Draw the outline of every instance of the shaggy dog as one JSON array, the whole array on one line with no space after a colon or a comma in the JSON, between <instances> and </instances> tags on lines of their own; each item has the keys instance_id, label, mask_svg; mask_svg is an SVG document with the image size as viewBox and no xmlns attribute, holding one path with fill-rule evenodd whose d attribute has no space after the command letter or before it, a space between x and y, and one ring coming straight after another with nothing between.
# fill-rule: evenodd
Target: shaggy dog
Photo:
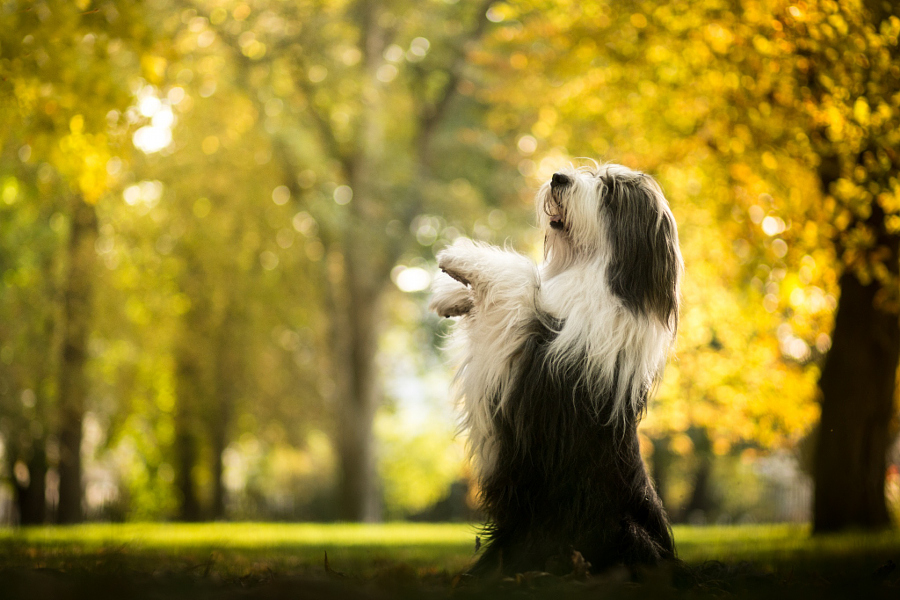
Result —
<instances>
[{"instance_id":1,"label":"shaggy dog","mask_svg":"<svg viewBox=\"0 0 900 600\"><path fill-rule=\"evenodd\" d=\"M571 572L573 551L578 551L597 571L615 564L652 564L675 555L667 518L640 456L637 426L663 370L678 324L679 281L683 267L675 222L660 187L651 177L616 164L561 170L542 186L535 199L539 224L545 235L545 259L539 267L521 254L461 238L436 256L442 272L435 280L431 308L443 317L461 316L453 337L461 357L454 384L464 407L463 423L486 517L486 546L471 574L509 574L540 570Z\"/></svg>"}]
</instances>

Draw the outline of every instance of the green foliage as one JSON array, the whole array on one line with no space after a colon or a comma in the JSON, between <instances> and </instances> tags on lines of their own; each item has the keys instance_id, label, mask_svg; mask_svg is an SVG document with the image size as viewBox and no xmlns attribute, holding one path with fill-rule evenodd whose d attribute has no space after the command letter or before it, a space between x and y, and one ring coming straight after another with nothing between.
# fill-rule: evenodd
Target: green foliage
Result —
<instances>
[{"instance_id":1,"label":"green foliage","mask_svg":"<svg viewBox=\"0 0 900 600\"><path fill-rule=\"evenodd\" d=\"M376 433L379 438L382 458L379 462L379 472L384 488L384 498L387 516L401 517L423 511L445 497L451 484L461 478L463 452L460 444L454 437L453 428L439 427L435 424L429 424L424 428L407 426L403 423L385 417L376 423Z\"/></svg>"},{"instance_id":2,"label":"green foliage","mask_svg":"<svg viewBox=\"0 0 900 600\"><path fill-rule=\"evenodd\" d=\"M124 110L129 102L126 73L135 73L137 56L146 46L147 30L140 4L118 7L109 2L95 10L89 10L91 1L71 2L45 0L37 2L6 2L2 9L5 34L0 42L0 97L4 105L4 147L15 150L22 162L36 164L45 159L73 191L78 190L88 202L96 202L109 187L111 174L107 170L107 161L115 151L108 123L118 117L114 109Z\"/></svg>"},{"instance_id":3,"label":"green foliage","mask_svg":"<svg viewBox=\"0 0 900 600\"><path fill-rule=\"evenodd\" d=\"M0 318L3 322L0 370L0 430L6 443L5 463L15 476L16 490L36 489L36 498L42 502L46 457L57 460L61 450L54 436L66 424L56 383L63 362L73 355L63 353L66 275L76 270L69 252L73 215L85 212L82 203L95 204L116 184L116 170L109 166L120 163L119 133L113 125L130 100L126 74L138 70L135 58L147 43L140 5L117 8L108 2L101 10L88 11L89 3L44 1L31 3L7 2L0 9L0 103L2 107L0 177L4 182L0 260L3 282L0 288Z\"/></svg>"}]
</instances>

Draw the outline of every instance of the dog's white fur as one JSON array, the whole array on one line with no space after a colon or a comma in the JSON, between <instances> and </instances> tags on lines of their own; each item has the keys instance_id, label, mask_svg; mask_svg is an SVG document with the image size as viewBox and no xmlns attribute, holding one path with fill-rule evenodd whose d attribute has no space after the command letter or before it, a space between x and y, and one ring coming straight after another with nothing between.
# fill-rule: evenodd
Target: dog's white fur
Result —
<instances>
[{"instance_id":1,"label":"dog's white fur","mask_svg":"<svg viewBox=\"0 0 900 600\"><path fill-rule=\"evenodd\" d=\"M463 428L468 432L470 453L479 478L487 476L495 467L496 453L492 422L497 411L515 410L508 393L518 351L528 333L528 324L539 318L561 324L547 354L559 370L577 362L582 384L597 392L595 397L614 397L611 413L613 420L642 411L641 401L659 381L677 329L673 318L632 311L611 290L607 274L613 251L608 228L615 224L605 222L598 207L610 177L641 178L638 185L658 203L660 218L672 218L667 202L655 180L620 165L607 164L560 171L574 181L562 198L554 197L549 180L535 196L539 227L546 232L544 261L539 265L517 252L461 238L436 256L442 272L435 278L430 308L443 316L462 316L450 341L459 362L453 388L464 405ZM565 229L551 227L551 220L565 220ZM678 271L683 267L678 253Z\"/></svg>"}]
</instances>

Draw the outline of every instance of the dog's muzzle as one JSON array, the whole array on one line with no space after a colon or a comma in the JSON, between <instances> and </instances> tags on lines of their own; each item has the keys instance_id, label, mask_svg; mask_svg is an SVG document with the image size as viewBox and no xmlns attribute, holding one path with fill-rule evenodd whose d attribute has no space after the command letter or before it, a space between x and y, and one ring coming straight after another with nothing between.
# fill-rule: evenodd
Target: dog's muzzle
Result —
<instances>
[{"instance_id":1,"label":"dog's muzzle","mask_svg":"<svg viewBox=\"0 0 900 600\"><path fill-rule=\"evenodd\" d=\"M548 214L550 218L550 225L553 230L565 230L565 225L562 213L562 206L560 200L560 193L572 183L571 177L561 173L555 173L552 177L550 184L553 207L548 207Z\"/></svg>"},{"instance_id":2,"label":"dog's muzzle","mask_svg":"<svg viewBox=\"0 0 900 600\"><path fill-rule=\"evenodd\" d=\"M570 177L564 174L560 173L556 173L552 175L551 184L551 189L561 188L570 185L572 181Z\"/></svg>"}]
</instances>

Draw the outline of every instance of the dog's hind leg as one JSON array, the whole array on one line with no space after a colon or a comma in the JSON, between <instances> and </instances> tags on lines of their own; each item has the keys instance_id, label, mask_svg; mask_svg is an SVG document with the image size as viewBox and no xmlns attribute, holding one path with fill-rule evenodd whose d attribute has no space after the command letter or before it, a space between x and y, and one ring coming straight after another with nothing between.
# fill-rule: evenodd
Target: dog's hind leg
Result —
<instances>
[{"instance_id":1,"label":"dog's hind leg","mask_svg":"<svg viewBox=\"0 0 900 600\"><path fill-rule=\"evenodd\" d=\"M652 533L629 517L624 517L622 525L620 548L622 560L627 565L654 565L664 560L674 558L674 553L671 546L667 547L666 540L657 539ZM670 539L667 544L671 544Z\"/></svg>"}]
</instances>

